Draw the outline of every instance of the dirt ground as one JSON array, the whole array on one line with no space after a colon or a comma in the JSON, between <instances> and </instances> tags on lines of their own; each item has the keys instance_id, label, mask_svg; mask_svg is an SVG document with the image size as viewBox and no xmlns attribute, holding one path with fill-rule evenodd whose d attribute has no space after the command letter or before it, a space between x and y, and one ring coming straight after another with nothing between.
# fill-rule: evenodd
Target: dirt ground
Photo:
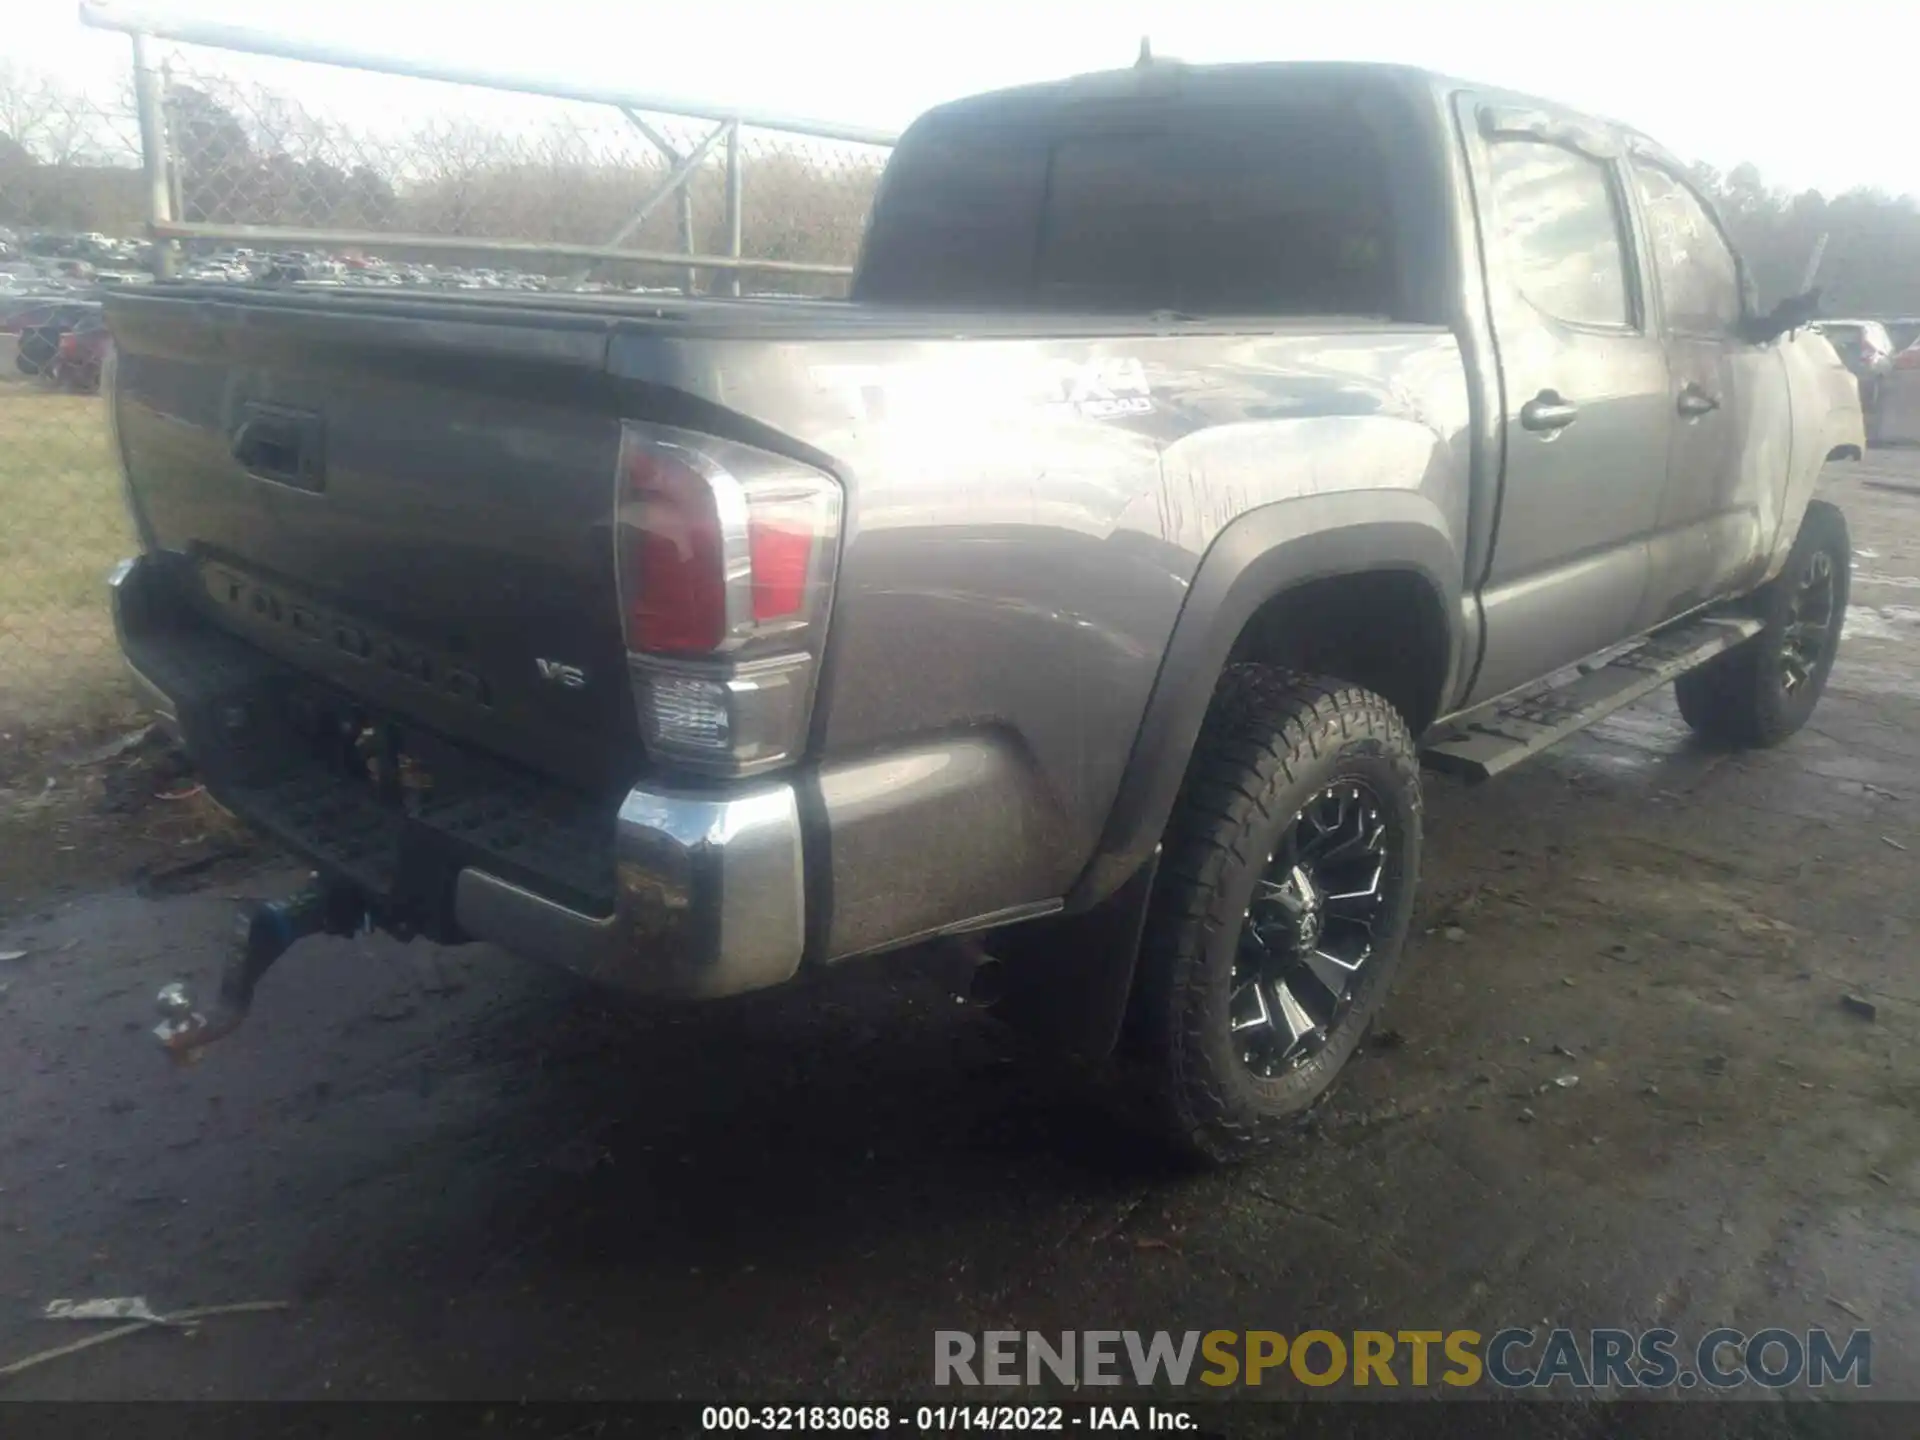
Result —
<instances>
[{"instance_id":1,"label":"dirt ground","mask_svg":"<svg viewBox=\"0 0 1920 1440\"><path fill-rule=\"evenodd\" d=\"M918 966L862 965L816 986L698 1010L638 1013L491 949L312 940L268 978L250 1024L189 1071L169 1068L147 1036L160 983L213 973L237 896L284 893L294 873L246 848L197 797L147 748L42 770L0 757L6 812L0 922L0 964L0 1363L75 1336L38 1315L52 1298L143 1294L158 1308L283 1299L290 1310L211 1321L194 1336L149 1332L0 1381L8 1397L582 1398L925 1394L935 1329L1477 1328L1525 1325L1873 1329L1875 1395L1920 1398L1920 999L1913 963L1920 852L1920 452L1835 468L1828 486L1854 524L1855 610L1832 686L1810 730L1775 753L1730 756L1692 745L1665 695L1477 793L1433 779L1421 933L1376 1042L1305 1131L1252 1168L1207 1176L1153 1172L1084 1100L1016 1060L1007 1037Z\"/></svg>"}]
</instances>

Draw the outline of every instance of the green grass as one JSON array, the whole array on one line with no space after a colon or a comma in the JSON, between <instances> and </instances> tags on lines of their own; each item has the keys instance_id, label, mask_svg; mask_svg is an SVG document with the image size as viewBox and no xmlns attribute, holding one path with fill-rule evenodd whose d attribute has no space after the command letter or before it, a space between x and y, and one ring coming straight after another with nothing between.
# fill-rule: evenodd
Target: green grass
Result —
<instances>
[{"instance_id":1,"label":"green grass","mask_svg":"<svg viewBox=\"0 0 1920 1440\"><path fill-rule=\"evenodd\" d=\"M124 702L125 691L114 648L104 582L114 563L132 548L99 398L55 393L34 383L0 380L0 728L78 723Z\"/></svg>"}]
</instances>

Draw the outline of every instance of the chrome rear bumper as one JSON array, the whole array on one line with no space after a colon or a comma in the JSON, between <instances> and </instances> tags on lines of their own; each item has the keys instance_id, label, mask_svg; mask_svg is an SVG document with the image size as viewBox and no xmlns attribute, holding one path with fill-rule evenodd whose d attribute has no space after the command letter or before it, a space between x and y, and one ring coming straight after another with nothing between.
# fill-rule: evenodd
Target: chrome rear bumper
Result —
<instances>
[{"instance_id":1,"label":"chrome rear bumper","mask_svg":"<svg viewBox=\"0 0 1920 1440\"><path fill-rule=\"evenodd\" d=\"M460 871L454 910L464 932L523 954L553 959L596 981L647 993L712 998L771 986L791 978L799 968L804 942L804 891L799 812L792 786L778 784L723 798L632 790L618 811L616 848L617 910L610 919L580 914L477 868Z\"/></svg>"},{"instance_id":2,"label":"chrome rear bumper","mask_svg":"<svg viewBox=\"0 0 1920 1440\"><path fill-rule=\"evenodd\" d=\"M624 798L616 819L614 906L611 916L585 913L476 865L461 865L452 883L451 917L463 936L565 966L601 983L648 994L711 998L763 988L791 978L801 965L805 931L801 822L795 791L790 784L761 782L736 793L635 788ZM207 708L186 705L142 667L141 656L163 642L165 598L143 559L117 566L110 580L116 633L142 700L200 762L224 742L218 734L194 734L181 717ZM251 819L248 792L220 785L203 762L212 795L244 819ZM437 843L428 826L408 825L396 843L431 848ZM447 904L443 896L405 897L409 904L427 911ZM305 855L324 872L339 867L317 846Z\"/></svg>"}]
</instances>

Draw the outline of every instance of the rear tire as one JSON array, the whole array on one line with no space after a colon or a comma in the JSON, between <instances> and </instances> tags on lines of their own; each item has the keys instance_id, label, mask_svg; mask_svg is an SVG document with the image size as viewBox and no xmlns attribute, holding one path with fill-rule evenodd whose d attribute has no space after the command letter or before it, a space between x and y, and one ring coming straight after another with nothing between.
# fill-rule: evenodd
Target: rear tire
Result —
<instances>
[{"instance_id":1,"label":"rear tire","mask_svg":"<svg viewBox=\"0 0 1920 1440\"><path fill-rule=\"evenodd\" d=\"M1742 748L1766 748L1783 742L1807 723L1827 683L1844 624L1850 585L1851 541L1843 512L1829 502L1811 501L1785 568L1754 597L1765 628L1750 640L1675 681L1675 693L1681 715L1694 731L1710 741Z\"/></svg>"},{"instance_id":2,"label":"rear tire","mask_svg":"<svg viewBox=\"0 0 1920 1440\"><path fill-rule=\"evenodd\" d=\"M1416 751L1404 721L1387 701L1355 685L1241 665L1222 677L1168 827L1142 942L1130 1012L1127 1054L1155 1130L1186 1156L1217 1164L1253 1153L1328 1089L1384 1001L1402 953L1411 915L1421 847L1422 799Z\"/></svg>"}]
</instances>

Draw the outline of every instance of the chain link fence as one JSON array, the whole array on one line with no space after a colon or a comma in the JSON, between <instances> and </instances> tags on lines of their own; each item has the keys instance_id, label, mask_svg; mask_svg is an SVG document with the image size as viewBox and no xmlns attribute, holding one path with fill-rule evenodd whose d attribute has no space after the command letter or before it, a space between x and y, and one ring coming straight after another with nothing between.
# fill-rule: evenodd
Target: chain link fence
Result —
<instances>
[{"instance_id":1,"label":"chain link fence","mask_svg":"<svg viewBox=\"0 0 1920 1440\"><path fill-rule=\"evenodd\" d=\"M179 45L150 46L166 133L169 204L185 273L271 250L286 272L306 281L543 289L609 288L732 291L736 275L745 289L831 295L843 289L886 152L885 145L679 116L620 103L588 102ZM693 268L664 257L707 257Z\"/></svg>"},{"instance_id":2,"label":"chain link fence","mask_svg":"<svg viewBox=\"0 0 1920 1440\"><path fill-rule=\"evenodd\" d=\"M62 735L115 719L129 707L104 602L104 578L129 546L116 466L110 456L96 371L60 350L68 330L97 311L98 273L138 272L143 211L139 131L130 84L95 95L15 63L0 62L0 371L0 784L10 756L56 745Z\"/></svg>"},{"instance_id":3,"label":"chain link fence","mask_svg":"<svg viewBox=\"0 0 1920 1440\"><path fill-rule=\"evenodd\" d=\"M94 316L108 286L150 284L155 276L199 281L427 291L772 293L824 297L843 293L887 149L886 136L715 112L694 117L618 97L569 97L142 37L123 84L88 90L0 61L0 621L0 731L11 745L46 744L117 718L128 705L104 603L104 576L130 545L99 397Z\"/></svg>"}]
</instances>

